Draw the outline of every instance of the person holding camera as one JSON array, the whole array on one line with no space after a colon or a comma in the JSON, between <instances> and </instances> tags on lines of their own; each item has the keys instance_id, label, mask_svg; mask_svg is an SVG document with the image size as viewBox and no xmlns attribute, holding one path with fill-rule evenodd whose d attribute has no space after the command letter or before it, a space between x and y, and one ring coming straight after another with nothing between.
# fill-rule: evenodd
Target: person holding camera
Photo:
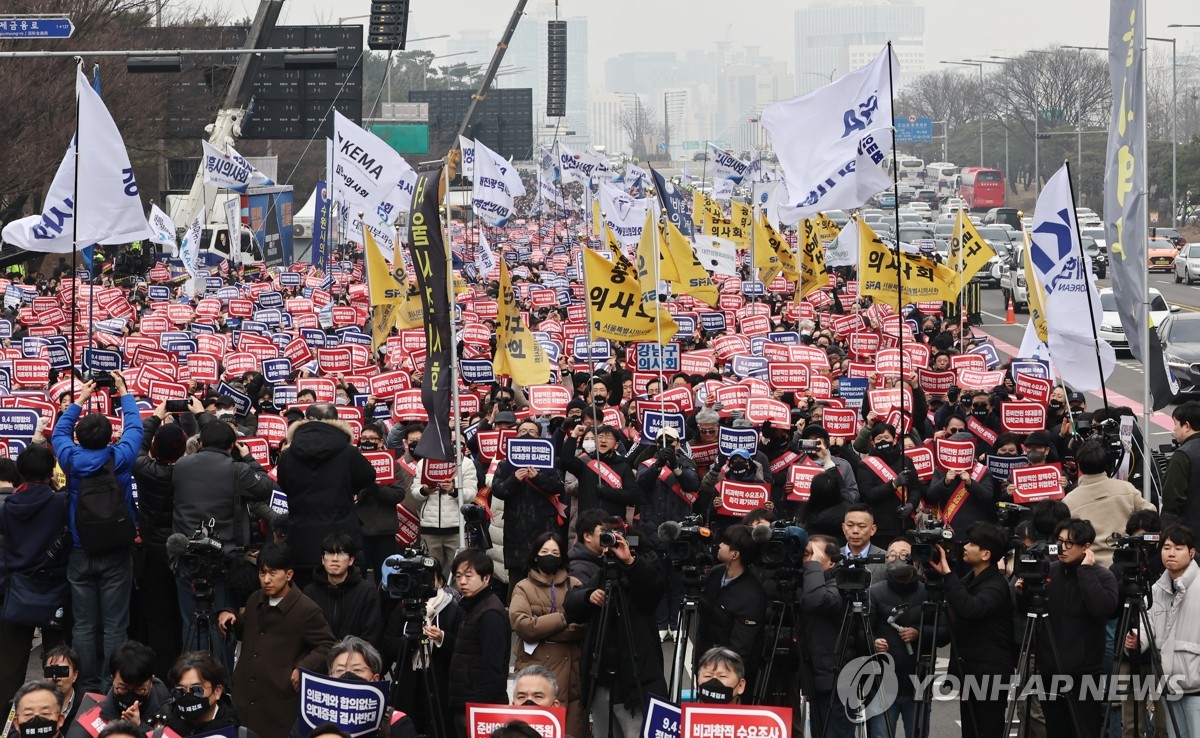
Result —
<instances>
[{"instance_id":1,"label":"person holding camera","mask_svg":"<svg viewBox=\"0 0 1200 738\"><path fill-rule=\"evenodd\" d=\"M837 554L838 543L833 537L818 534L810 535L804 556L802 585L797 592L802 668L802 687L811 691L806 695L811 705L811 735L831 738L852 738L855 729L835 695L838 663L842 656L836 650L846 603L836 581L833 558Z\"/></svg>"},{"instance_id":2,"label":"person holding camera","mask_svg":"<svg viewBox=\"0 0 1200 738\"><path fill-rule=\"evenodd\" d=\"M682 575L671 566L666 558L666 543L659 538L658 526L667 521L679 521L696 512L700 480L695 463L684 450L675 428L663 427L658 432L655 445L646 447L646 458L638 465L637 483L642 495L642 500L638 507L640 512L639 529L643 546L655 550L664 565L667 584L667 591L658 606L657 623L660 636L668 639L677 622L684 589Z\"/></svg>"},{"instance_id":3,"label":"person holding camera","mask_svg":"<svg viewBox=\"0 0 1200 738\"><path fill-rule=\"evenodd\" d=\"M1088 520L1071 518L1059 523L1054 533L1058 546L1058 560L1051 562L1045 586L1049 630L1041 633L1038 639L1037 663L1042 674L1070 676L1069 691L1050 694L1043 704L1048 735L1076 736L1083 738L1098 735L1101 726L1102 704L1093 691L1082 689L1084 679L1098 680L1104 672L1108 622L1119 605L1116 578L1109 569L1097 565L1095 553L1091 549L1096 537L1095 529ZM1015 586L1021 605L1029 605L1023 579L1017 578Z\"/></svg>"},{"instance_id":4,"label":"person holding camera","mask_svg":"<svg viewBox=\"0 0 1200 738\"><path fill-rule=\"evenodd\" d=\"M1143 497L1140 491L1129 482L1107 476L1110 465L1106 450L1099 440L1090 439L1076 451L1075 458L1081 475L1074 489L1065 496L1063 501L1070 510L1072 516L1090 521L1101 537L1090 547L1098 565L1106 568L1112 565L1113 549L1108 533L1124 530L1126 523L1134 512L1140 510L1155 510L1154 505Z\"/></svg>"},{"instance_id":5,"label":"person holding camera","mask_svg":"<svg viewBox=\"0 0 1200 738\"><path fill-rule=\"evenodd\" d=\"M1010 679L1016 665L1014 642L1014 609L1011 589L998 565L1008 549L1009 535L1003 528L985 521L976 521L965 530L965 542L962 548L962 561L971 571L962 577L952 571L946 552L940 545L935 547L931 566L942 575L946 601L949 608L954 647L951 653L950 672L960 678L968 676L987 681L990 687L994 680ZM979 695L964 691L960 707L960 718L964 738L1000 738L1006 735L1005 714L1008 691L1000 691L1000 699L978 699Z\"/></svg>"},{"instance_id":6,"label":"person holding camera","mask_svg":"<svg viewBox=\"0 0 1200 738\"><path fill-rule=\"evenodd\" d=\"M801 451L812 461L822 466L824 470L836 469L842 481L842 495L846 502L851 504L857 502L860 496L854 465L860 461L852 446L842 443L842 438L834 445L827 430L816 422L806 425L800 433L801 441ZM789 485L787 492L792 492Z\"/></svg>"},{"instance_id":7,"label":"person holding camera","mask_svg":"<svg viewBox=\"0 0 1200 738\"><path fill-rule=\"evenodd\" d=\"M641 730L645 693L668 694L664 674L662 648L655 624L655 609L665 590L661 568L653 551L634 553L621 533L609 530L602 536L609 545L603 547L604 564L593 578L571 592L563 604L567 622L588 624L583 651L581 687L585 709L591 712L595 738L637 738ZM613 607L602 642L598 627L602 608ZM622 592L609 602L608 590ZM593 681L593 671L599 676Z\"/></svg>"},{"instance_id":8,"label":"person holding camera","mask_svg":"<svg viewBox=\"0 0 1200 738\"><path fill-rule=\"evenodd\" d=\"M730 648L742 658L747 679L752 683L761 657L767 602L767 596L759 579L749 569L757 559L759 547L747 525L737 524L724 529L717 553L718 564L707 573L702 586L694 652L700 654L717 645Z\"/></svg>"},{"instance_id":9,"label":"person holding camera","mask_svg":"<svg viewBox=\"0 0 1200 738\"><path fill-rule=\"evenodd\" d=\"M924 496L924 486L920 481L912 461L904 453L895 427L885 422L877 422L869 432L870 454L861 458L857 472L858 488L863 502L870 505L876 528L871 540L873 545L882 549L913 526L912 514Z\"/></svg>"},{"instance_id":10,"label":"person holding camera","mask_svg":"<svg viewBox=\"0 0 1200 738\"><path fill-rule=\"evenodd\" d=\"M580 424L575 427L565 441L559 459L560 466L580 480L578 503L580 511L596 507L602 508L610 516L627 517L627 507L638 505L638 490L632 466L619 449L620 431L609 425L601 425L595 429L596 453L583 460L576 455L576 447L588 429L586 425Z\"/></svg>"},{"instance_id":11,"label":"person holding camera","mask_svg":"<svg viewBox=\"0 0 1200 738\"><path fill-rule=\"evenodd\" d=\"M136 514L133 502L132 473L143 438L140 412L119 371L96 377L110 382L121 408L122 432L118 443L112 444L113 424L101 413L91 412L81 418L82 410L98 387L97 380L85 382L76 401L64 411L55 426L51 440L58 464L66 476L73 546L68 565L73 618L72 642L82 657L80 681L84 690L100 689L105 678L102 665L127 638L133 581L132 547L136 537Z\"/></svg>"},{"instance_id":12,"label":"person holding camera","mask_svg":"<svg viewBox=\"0 0 1200 738\"><path fill-rule=\"evenodd\" d=\"M246 508L248 501L268 501L273 489L272 481L228 425L220 422L207 422L200 431L200 452L180 458L175 464L172 533L187 539L195 537L200 526L215 521L210 537L220 542L224 556L233 555L235 548L250 545L249 517ZM185 638L196 613L197 605L193 590L193 581L199 573L175 567L178 597ZM212 583L214 611L234 606L233 594L223 578ZM211 643L184 643L186 650L209 648Z\"/></svg>"}]
</instances>

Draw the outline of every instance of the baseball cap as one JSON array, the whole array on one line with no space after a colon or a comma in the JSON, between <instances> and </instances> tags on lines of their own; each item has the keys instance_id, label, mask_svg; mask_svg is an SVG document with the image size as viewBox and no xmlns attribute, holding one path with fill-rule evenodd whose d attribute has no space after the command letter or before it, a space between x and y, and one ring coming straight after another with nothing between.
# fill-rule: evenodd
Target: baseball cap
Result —
<instances>
[{"instance_id":1,"label":"baseball cap","mask_svg":"<svg viewBox=\"0 0 1200 738\"><path fill-rule=\"evenodd\" d=\"M752 457L748 449L740 448L736 449L730 453L730 458L742 458L748 460Z\"/></svg>"},{"instance_id":2,"label":"baseball cap","mask_svg":"<svg viewBox=\"0 0 1200 738\"><path fill-rule=\"evenodd\" d=\"M661 440L665 437L678 440L679 436L678 432L675 428L665 426L660 428L656 435L656 440Z\"/></svg>"},{"instance_id":3,"label":"baseball cap","mask_svg":"<svg viewBox=\"0 0 1200 738\"><path fill-rule=\"evenodd\" d=\"M504 424L517 425L518 419L515 413L511 411L506 410L497 412L497 413L492 424Z\"/></svg>"}]
</instances>

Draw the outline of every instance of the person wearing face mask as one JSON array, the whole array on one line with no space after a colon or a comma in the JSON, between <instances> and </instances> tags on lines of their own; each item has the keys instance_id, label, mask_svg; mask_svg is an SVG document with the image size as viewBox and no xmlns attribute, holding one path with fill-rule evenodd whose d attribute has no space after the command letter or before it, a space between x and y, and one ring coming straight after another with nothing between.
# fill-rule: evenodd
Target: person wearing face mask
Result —
<instances>
[{"instance_id":1,"label":"person wearing face mask","mask_svg":"<svg viewBox=\"0 0 1200 738\"><path fill-rule=\"evenodd\" d=\"M766 481L762 464L751 458L750 452L745 449L735 449L722 464L719 456L702 481L700 491L704 509L720 509L719 491L721 482L727 480L745 483L760 483Z\"/></svg>"},{"instance_id":2,"label":"person wearing face mask","mask_svg":"<svg viewBox=\"0 0 1200 738\"><path fill-rule=\"evenodd\" d=\"M165 684L155 676L153 669L155 659L153 651L146 646L135 641L128 641L115 650L109 662L111 685L105 698L99 705L98 717L103 721L126 720L142 726L143 732L152 731L154 717L160 713L171 696ZM85 725L90 722L89 714L81 714L78 720Z\"/></svg>"},{"instance_id":3,"label":"person wearing face mask","mask_svg":"<svg viewBox=\"0 0 1200 738\"><path fill-rule=\"evenodd\" d=\"M899 691L896 699L888 710L888 720L882 714L869 719L868 730L872 738L889 738L897 732L900 722L905 722L904 735L913 735L917 706L914 700L913 681L909 678L916 674L917 660L916 649L920 641L924 654L949 642L950 632L949 618L940 617L937 632L933 630L932 617L926 617L925 632L921 634L922 605L927 599L926 588L912 560L912 544L906 537L893 540L887 549L884 581L872 585L869 591L870 610L875 652L891 654L899 684ZM886 731L889 720L894 731L890 734Z\"/></svg>"},{"instance_id":4,"label":"person wearing face mask","mask_svg":"<svg viewBox=\"0 0 1200 738\"><path fill-rule=\"evenodd\" d=\"M539 664L553 672L567 708L567 734L571 736L585 736L587 716L583 708L580 682L581 642L587 629L582 623L568 623L563 605L569 592L582 584L568 574L563 542L556 534L544 533L533 540L527 558L528 576L515 585L508 612L514 635L515 670Z\"/></svg>"},{"instance_id":5,"label":"person wearing face mask","mask_svg":"<svg viewBox=\"0 0 1200 738\"><path fill-rule=\"evenodd\" d=\"M13 702L12 716L15 733L20 738L55 738L59 735L64 723L63 708L63 694L51 683L42 679L26 682L16 693Z\"/></svg>"},{"instance_id":6,"label":"person wearing face mask","mask_svg":"<svg viewBox=\"0 0 1200 738\"><path fill-rule=\"evenodd\" d=\"M413 514L419 514L419 504L404 492L411 487L411 476L406 484L401 485L399 464L395 464L397 481L389 484L376 483L368 485L361 490L355 504L356 512L362 527L362 564L364 571L368 569L377 572L385 559L396 552L395 536L398 526L396 506L403 503ZM376 424L372 423L364 426L360 433L359 449L364 452L383 450L384 431Z\"/></svg>"},{"instance_id":7,"label":"person wearing face mask","mask_svg":"<svg viewBox=\"0 0 1200 738\"><path fill-rule=\"evenodd\" d=\"M740 704L747 687L744 662L737 652L723 647L714 647L703 653L697 663L696 690L695 695L698 702L714 704Z\"/></svg>"},{"instance_id":8,"label":"person wearing face mask","mask_svg":"<svg viewBox=\"0 0 1200 738\"><path fill-rule=\"evenodd\" d=\"M528 542L545 533L562 534L568 519L564 483L558 469L540 469L532 467L516 467L506 459L498 462L492 482L492 495L504 502L504 567L509 573L509 581L515 585L526 574L528 561ZM541 437L542 428L535 420L527 419L517 425L517 439L536 439Z\"/></svg>"},{"instance_id":9,"label":"person wearing face mask","mask_svg":"<svg viewBox=\"0 0 1200 738\"><path fill-rule=\"evenodd\" d=\"M166 727L181 738L212 733L228 728L238 729L240 725L236 709L227 689L225 668L207 652L198 651L183 654L175 662L168 675L168 680L173 686L170 700L165 704ZM256 734L246 728L242 728L243 734L239 734L239 738L257 738ZM153 733L153 738L160 738L163 731L161 727Z\"/></svg>"},{"instance_id":10,"label":"person wearing face mask","mask_svg":"<svg viewBox=\"0 0 1200 738\"><path fill-rule=\"evenodd\" d=\"M976 444L976 455L985 454L990 451L999 435L1003 430L998 417L993 412L993 402L990 393L981 391L970 393L971 403L967 409L969 413L966 420L966 430L974 436Z\"/></svg>"},{"instance_id":11,"label":"person wearing face mask","mask_svg":"<svg viewBox=\"0 0 1200 738\"><path fill-rule=\"evenodd\" d=\"M924 486L920 481L912 461L903 453L894 427L886 423L877 423L870 431L870 455L861 458L857 471L858 486L862 500L871 507L877 529L871 540L872 544L882 548L913 527L912 513L924 497Z\"/></svg>"},{"instance_id":12,"label":"person wearing face mask","mask_svg":"<svg viewBox=\"0 0 1200 738\"><path fill-rule=\"evenodd\" d=\"M330 649L326 658L325 673L332 678L353 681L377 682L382 679L383 663L379 652L373 645L358 637L348 636L335 643ZM380 727L376 730L361 734L358 738L417 738L418 732L413 719L400 710L389 705L385 708ZM300 722L296 721L290 738L301 738ZM344 728L357 730L357 726L343 725Z\"/></svg>"},{"instance_id":13,"label":"person wearing face mask","mask_svg":"<svg viewBox=\"0 0 1200 738\"><path fill-rule=\"evenodd\" d=\"M925 503L936 507L943 522L955 531L955 543L963 543L962 535L969 525L977 520L988 520L994 515L996 496L993 478L986 465L974 461L969 471L960 470L954 471L937 468L924 497ZM964 431L953 434L948 440L957 441L976 441L975 437Z\"/></svg>"},{"instance_id":14,"label":"person wearing face mask","mask_svg":"<svg viewBox=\"0 0 1200 738\"><path fill-rule=\"evenodd\" d=\"M541 665L535 664L518 670L514 677L513 697L512 704L516 706L529 706L556 707L560 705L558 681L553 671ZM568 736L576 735L568 732Z\"/></svg>"}]
</instances>

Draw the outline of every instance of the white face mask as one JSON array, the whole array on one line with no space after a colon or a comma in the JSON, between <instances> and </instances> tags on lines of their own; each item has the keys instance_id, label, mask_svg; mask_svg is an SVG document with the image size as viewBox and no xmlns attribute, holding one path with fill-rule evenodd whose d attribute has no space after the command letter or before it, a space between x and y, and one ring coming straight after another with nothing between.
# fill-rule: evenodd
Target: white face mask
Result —
<instances>
[{"instance_id":1,"label":"white face mask","mask_svg":"<svg viewBox=\"0 0 1200 738\"><path fill-rule=\"evenodd\" d=\"M584 440L582 443L582 448L586 453L591 454L595 452L596 448L596 442L593 440Z\"/></svg>"},{"instance_id":2,"label":"white face mask","mask_svg":"<svg viewBox=\"0 0 1200 738\"><path fill-rule=\"evenodd\" d=\"M348 398L342 396L338 396L335 400L335 404L339 406L344 406L349 404Z\"/></svg>"}]
</instances>

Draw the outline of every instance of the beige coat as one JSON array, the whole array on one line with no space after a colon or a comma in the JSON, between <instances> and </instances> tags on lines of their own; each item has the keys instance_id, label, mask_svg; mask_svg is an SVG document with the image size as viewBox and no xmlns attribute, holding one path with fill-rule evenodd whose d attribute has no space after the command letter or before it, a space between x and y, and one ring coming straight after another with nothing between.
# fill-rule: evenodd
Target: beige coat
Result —
<instances>
[{"instance_id":1,"label":"beige coat","mask_svg":"<svg viewBox=\"0 0 1200 738\"><path fill-rule=\"evenodd\" d=\"M1103 474L1085 474L1080 477L1077 485L1063 500L1070 510L1072 516L1085 519L1092 523L1096 533L1096 539L1092 546L1097 565L1107 568L1112 564L1112 546L1108 541L1113 532L1124 535L1127 521L1133 511L1154 508L1131 483L1116 479L1112 479Z\"/></svg>"},{"instance_id":2,"label":"beige coat","mask_svg":"<svg viewBox=\"0 0 1200 738\"><path fill-rule=\"evenodd\" d=\"M573 577L569 577L565 569L556 573L553 578L553 597L550 577L535 569L515 586L509 607L509 615L514 634L515 671L536 664L544 666L554 672L559 684L559 702L567 707L567 736L586 736L586 714L583 708L580 681L581 642L585 634L586 624L567 624L563 610L567 592L582 585Z\"/></svg>"}]
</instances>

